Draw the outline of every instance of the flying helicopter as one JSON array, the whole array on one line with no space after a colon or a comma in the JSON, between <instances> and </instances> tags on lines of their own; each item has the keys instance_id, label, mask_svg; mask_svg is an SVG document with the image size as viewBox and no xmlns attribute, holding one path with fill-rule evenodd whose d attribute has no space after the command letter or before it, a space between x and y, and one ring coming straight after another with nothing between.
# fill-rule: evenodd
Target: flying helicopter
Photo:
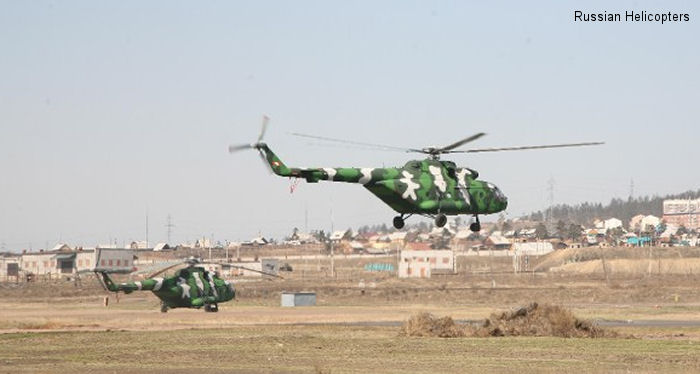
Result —
<instances>
[{"instance_id":1,"label":"flying helicopter","mask_svg":"<svg viewBox=\"0 0 700 374\"><path fill-rule=\"evenodd\" d=\"M171 308L193 308L198 309L204 307L205 312L218 312L218 303L229 301L235 298L235 291L234 286L230 281L226 280L198 265L209 264L217 264L259 273L280 278L279 275L224 263L207 262L197 258L191 257L167 266L150 275L145 280L115 283L108 274L115 273L99 269L93 269L105 290L117 293L121 291L127 294L137 291L150 291L161 300L161 312L165 313ZM188 266L176 271L172 277L157 277L160 273L184 264Z\"/></svg>"},{"instance_id":2,"label":"flying helicopter","mask_svg":"<svg viewBox=\"0 0 700 374\"><path fill-rule=\"evenodd\" d=\"M277 176L295 178L303 178L309 183L324 181L355 183L362 185L399 214L393 218L393 226L397 229L404 228L405 220L413 215L420 215L433 218L436 227L442 227L447 223L447 215L473 215L474 221L470 226L471 231L476 232L481 230L479 215L494 214L505 210L508 204L507 198L495 184L478 179L479 174L476 170L466 167L459 167L453 162L439 159L444 154L454 154L559 148L601 145L605 142L589 142L543 145L469 149L463 150L458 148L487 134L481 132L444 146L432 146L421 148L406 148L296 133L291 135L318 140L346 144L379 150L399 151L424 154L426 158L422 160L410 160L401 167L388 167L364 168L350 167L330 168L326 167L312 168L287 167L266 143L262 142L270 119L263 115L262 129L256 142L251 144L232 145L227 149L232 153L248 149L254 149L258 151L262 159Z\"/></svg>"}]
</instances>

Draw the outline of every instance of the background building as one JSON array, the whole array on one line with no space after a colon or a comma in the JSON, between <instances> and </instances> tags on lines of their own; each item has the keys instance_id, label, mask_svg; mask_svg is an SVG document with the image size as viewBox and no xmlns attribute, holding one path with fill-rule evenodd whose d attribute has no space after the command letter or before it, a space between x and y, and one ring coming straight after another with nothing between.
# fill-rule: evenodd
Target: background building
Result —
<instances>
[{"instance_id":1,"label":"background building","mask_svg":"<svg viewBox=\"0 0 700 374\"><path fill-rule=\"evenodd\" d=\"M691 199L685 200L676 199L672 200L665 200L663 203L663 220L669 225L684 226L689 229L696 229L700 228L699 223L698 214L700 214L700 199L690 200Z\"/></svg>"}]
</instances>

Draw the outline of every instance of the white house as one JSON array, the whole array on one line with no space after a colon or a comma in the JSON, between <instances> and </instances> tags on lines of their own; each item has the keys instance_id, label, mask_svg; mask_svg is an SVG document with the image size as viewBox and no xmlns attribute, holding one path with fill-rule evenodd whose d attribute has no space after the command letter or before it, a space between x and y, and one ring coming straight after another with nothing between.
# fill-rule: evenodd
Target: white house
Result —
<instances>
[{"instance_id":1,"label":"white house","mask_svg":"<svg viewBox=\"0 0 700 374\"><path fill-rule=\"evenodd\" d=\"M655 227L654 228L660 224L661 220L660 218L652 215L646 215L641 221L642 227L641 225L642 229L646 229L649 226Z\"/></svg>"},{"instance_id":2,"label":"white house","mask_svg":"<svg viewBox=\"0 0 700 374\"><path fill-rule=\"evenodd\" d=\"M60 251L49 251L31 252L22 254L20 267L22 272L45 276L53 276L72 275L80 271L101 270L120 271L127 272L133 270L133 251L130 249L99 248L95 249L81 249L68 251L64 250Z\"/></svg>"},{"instance_id":3,"label":"white house","mask_svg":"<svg viewBox=\"0 0 700 374\"><path fill-rule=\"evenodd\" d=\"M544 241L542 242L537 242L513 243L512 247L513 251L516 255L544 255L549 253L553 251L552 243Z\"/></svg>"},{"instance_id":4,"label":"white house","mask_svg":"<svg viewBox=\"0 0 700 374\"><path fill-rule=\"evenodd\" d=\"M618 227L622 227L623 225L622 221L616 218L611 218L604 221L603 222L603 228L607 230L610 230L614 229Z\"/></svg>"},{"instance_id":5,"label":"white house","mask_svg":"<svg viewBox=\"0 0 700 374\"><path fill-rule=\"evenodd\" d=\"M455 269L454 254L452 250L404 250L400 252L399 267L399 278L414 277L430 277L431 273L436 271L446 273L453 273Z\"/></svg>"},{"instance_id":6,"label":"white house","mask_svg":"<svg viewBox=\"0 0 700 374\"><path fill-rule=\"evenodd\" d=\"M19 280L19 271L21 258L19 255L7 254L0 254L0 281Z\"/></svg>"},{"instance_id":7,"label":"white house","mask_svg":"<svg viewBox=\"0 0 700 374\"><path fill-rule=\"evenodd\" d=\"M629 229L635 231L646 230L647 226L651 225L651 226L655 227L659 225L661 221L661 219L652 215L642 216L644 215L638 215L633 217L630 221Z\"/></svg>"}]
</instances>

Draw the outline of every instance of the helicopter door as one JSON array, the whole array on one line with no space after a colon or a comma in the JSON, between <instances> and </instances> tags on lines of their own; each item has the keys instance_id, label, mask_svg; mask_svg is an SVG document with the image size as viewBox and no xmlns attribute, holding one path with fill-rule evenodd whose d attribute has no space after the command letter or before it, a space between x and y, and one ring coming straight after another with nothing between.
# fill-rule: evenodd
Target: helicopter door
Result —
<instances>
[{"instance_id":1,"label":"helicopter door","mask_svg":"<svg viewBox=\"0 0 700 374\"><path fill-rule=\"evenodd\" d=\"M470 196L468 188L470 181L471 173L469 169L463 168L459 168L453 171L455 175L454 179L455 179L457 183L456 187L459 197L463 199L467 204L470 204Z\"/></svg>"}]
</instances>

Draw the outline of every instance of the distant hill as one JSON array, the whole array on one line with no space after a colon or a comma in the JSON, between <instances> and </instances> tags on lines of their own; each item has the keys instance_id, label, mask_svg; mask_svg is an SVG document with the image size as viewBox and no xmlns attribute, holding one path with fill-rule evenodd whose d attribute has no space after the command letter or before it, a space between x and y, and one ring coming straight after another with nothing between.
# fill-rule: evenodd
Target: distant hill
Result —
<instances>
[{"instance_id":1,"label":"distant hill","mask_svg":"<svg viewBox=\"0 0 700 374\"><path fill-rule=\"evenodd\" d=\"M683 192L683 193L661 196L649 196L627 199L622 199L616 198L611 200L609 204L605 205L601 203L591 203L587 202L575 205L562 204L556 205L551 208L552 220L555 223L561 220L565 222L572 222L586 226L590 226L595 219L605 219L613 217L621 220L626 227L631 218L639 214L649 215L649 214L661 217L663 213L663 201L669 199L693 199L700 198L700 190ZM547 216L549 209L545 211L537 211L523 217L534 221L543 221Z\"/></svg>"}]
</instances>

